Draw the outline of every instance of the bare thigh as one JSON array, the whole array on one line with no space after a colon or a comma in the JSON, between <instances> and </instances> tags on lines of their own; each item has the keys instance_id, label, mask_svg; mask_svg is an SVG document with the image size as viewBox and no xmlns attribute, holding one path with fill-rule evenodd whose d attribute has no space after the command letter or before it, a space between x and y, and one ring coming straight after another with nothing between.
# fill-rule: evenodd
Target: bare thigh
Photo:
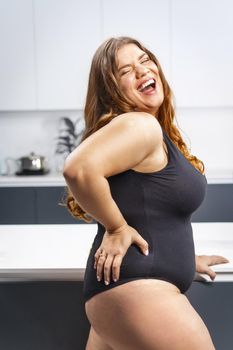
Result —
<instances>
[{"instance_id":1,"label":"bare thigh","mask_svg":"<svg viewBox=\"0 0 233 350\"><path fill-rule=\"evenodd\" d=\"M92 326L91 327L88 339L85 350L113 350L96 332Z\"/></svg>"},{"instance_id":2,"label":"bare thigh","mask_svg":"<svg viewBox=\"0 0 233 350\"><path fill-rule=\"evenodd\" d=\"M152 279L132 281L109 290L98 294L90 299L85 305L87 316L93 328L103 342L107 344L115 350L134 350L136 349L145 350L215 350L214 346L207 328L201 318L192 306L186 296L180 293L179 289L174 285L168 282Z\"/></svg>"}]
</instances>

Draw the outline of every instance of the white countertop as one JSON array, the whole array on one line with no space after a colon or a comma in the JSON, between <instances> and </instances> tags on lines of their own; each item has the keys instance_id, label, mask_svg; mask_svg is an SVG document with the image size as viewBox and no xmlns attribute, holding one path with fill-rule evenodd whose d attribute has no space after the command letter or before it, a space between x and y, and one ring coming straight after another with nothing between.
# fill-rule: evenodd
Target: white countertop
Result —
<instances>
[{"instance_id":1,"label":"white countertop","mask_svg":"<svg viewBox=\"0 0 233 350\"><path fill-rule=\"evenodd\" d=\"M0 225L0 281L19 280L82 280L84 275L87 257L97 230L97 224L68 224L66 225ZM196 253L197 255L206 254L222 255L230 260L230 263L218 265L212 267L217 274L215 282L228 281L233 281L233 223L192 223ZM202 279L211 281L208 275L196 275L197 279Z\"/></svg>"},{"instance_id":2,"label":"white countertop","mask_svg":"<svg viewBox=\"0 0 233 350\"><path fill-rule=\"evenodd\" d=\"M20 176L12 175L13 176L0 175L0 187L45 187L66 186L66 184L62 174L54 173L51 173L43 175ZM229 168L230 169L210 169L206 170L206 176L208 184L218 184L233 183L233 170Z\"/></svg>"},{"instance_id":3,"label":"white countertop","mask_svg":"<svg viewBox=\"0 0 233 350\"><path fill-rule=\"evenodd\" d=\"M50 174L40 175L30 175L24 176L20 175L20 176L15 175L9 176L4 175L0 175L0 187L54 187L59 186L57 187L62 187L66 186L66 184L64 178L61 174L51 173Z\"/></svg>"}]
</instances>

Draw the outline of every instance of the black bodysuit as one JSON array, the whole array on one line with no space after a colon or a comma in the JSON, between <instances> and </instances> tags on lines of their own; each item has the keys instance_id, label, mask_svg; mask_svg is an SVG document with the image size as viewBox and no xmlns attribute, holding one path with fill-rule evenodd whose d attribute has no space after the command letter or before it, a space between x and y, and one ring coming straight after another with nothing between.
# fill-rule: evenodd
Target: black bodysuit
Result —
<instances>
[{"instance_id":1,"label":"black bodysuit","mask_svg":"<svg viewBox=\"0 0 233 350\"><path fill-rule=\"evenodd\" d=\"M87 263L84 280L84 297L86 301L93 296L97 294L133 280L142 279L158 279L167 281L177 286L182 293L186 292L192 283L195 273L195 255L191 219L191 215L201 204L205 196L207 182L206 177L199 172L184 156L168 136L162 128L164 141L168 151L168 163L163 169L155 172L143 173L131 169L108 178L111 194L127 223L136 229L139 233L149 244L149 256L145 256L135 243L129 247L123 259L120 270L120 279L115 283L111 278L110 285L105 285L103 275L101 282L97 281L94 265L94 254L101 244L105 228L98 222L98 231L93 242Z\"/></svg>"}]
</instances>

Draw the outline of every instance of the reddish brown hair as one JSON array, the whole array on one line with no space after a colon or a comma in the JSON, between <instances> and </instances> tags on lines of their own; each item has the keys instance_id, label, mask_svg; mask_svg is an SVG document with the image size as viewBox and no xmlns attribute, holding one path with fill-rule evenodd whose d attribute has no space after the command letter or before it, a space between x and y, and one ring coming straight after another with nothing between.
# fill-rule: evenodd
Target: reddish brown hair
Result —
<instances>
[{"instance_id":1,"label":"reddish brown hair","mask_svg":"<svg viewBox=\"0 0 233 350\"><path fill-rule=\"evenodd\" d=\"M142 50L147 53L150 59L157 65L160 77L163 85L164 95L164 99L159 109L157 118L160 124L170 138L193 166L202 173L204 173L204 166L203 162L193 155L191 155L178 129L174 123L175 115L173 102L174 100L171 89L164 75L158 60L153 54L138 41L129 37L119 37L117 38L111 38L104 42L97 50L93 58L90 72L85 106L84 110L85 128L81 142L93 133L108 123L119 114L133 111L135 106L124 96L119 88L117 80L117 73L116 54L119 48L127 44L135 44ZM79 206L69 189L67 189L66 205L73 216L78 219L81 219L87 222L91 222L92 218Z\"/></svg>"}]
</instances>

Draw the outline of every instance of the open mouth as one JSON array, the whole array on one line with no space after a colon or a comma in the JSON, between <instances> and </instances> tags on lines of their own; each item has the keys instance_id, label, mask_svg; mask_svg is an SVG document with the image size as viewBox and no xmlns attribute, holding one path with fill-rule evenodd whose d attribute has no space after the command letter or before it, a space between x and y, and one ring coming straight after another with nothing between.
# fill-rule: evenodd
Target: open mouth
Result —
<instances>
[{"instance_id":1,"label":"open mouth","mask_svg":"<svg viewBox=\"0 0 233 350\"><path fill-rule=\"evenodd\" d=\"M156 80L152 78L143 83L138 87L138 91L141 92L150 92L155 90L156 86Z\"/></svg>"}]
</instances>

